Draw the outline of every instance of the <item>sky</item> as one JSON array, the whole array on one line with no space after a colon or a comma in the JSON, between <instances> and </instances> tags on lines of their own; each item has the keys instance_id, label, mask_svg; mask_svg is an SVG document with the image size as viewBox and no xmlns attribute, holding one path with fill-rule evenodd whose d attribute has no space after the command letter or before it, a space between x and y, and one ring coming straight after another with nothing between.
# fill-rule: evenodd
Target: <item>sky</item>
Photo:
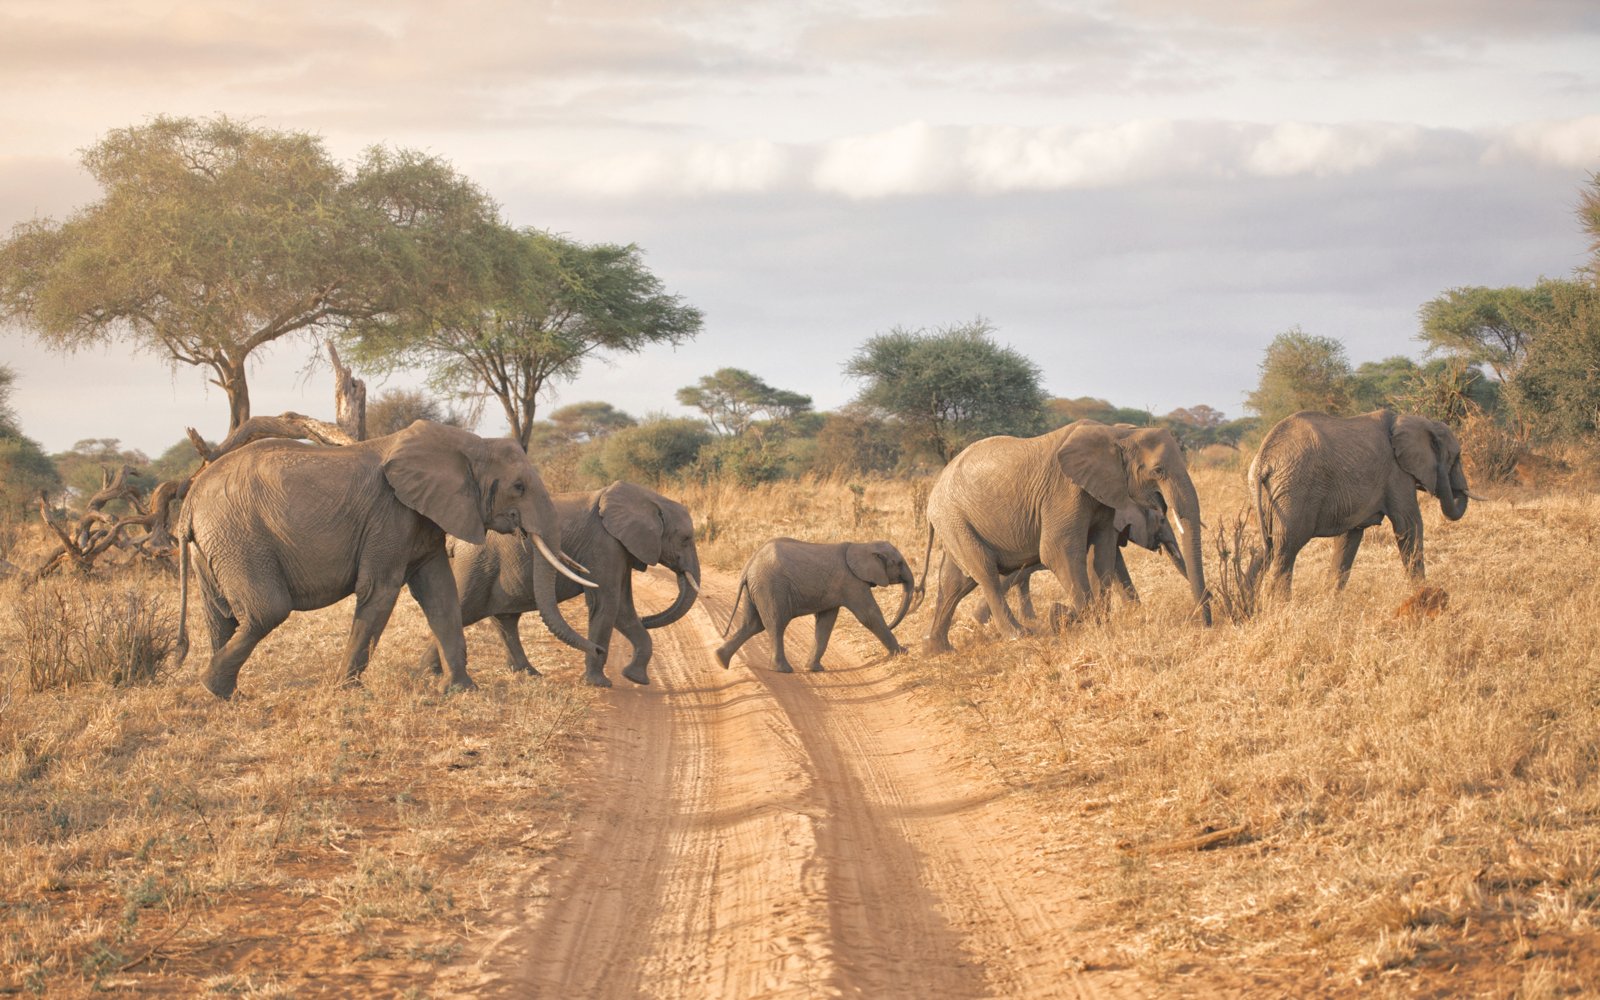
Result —
<instances>
[{"instance_id":1,"label":"sky","mask_svg":"<svg viewBox=\"0 0 1600 1000\"><path fill-rule=\"evenodd\" d=\"M1448 288L1566 277L1590 259L1574 210L1580 189L1600 167L1600 5L1590 0L923 0L635 0L341 1L8 0L0 9L0 231L40 215L60 219L100 196L77 160L103 134L161 114L244 118L266 127L314 132L344 161L376 143L440 155L490 193L507 221L593 242L636 243L667 290L705 311L705 329L693 343L592 363L541 407L601 398L631 413L687 415L674 391L730 364L834 409L858 392L840 367L874 333L988 320L999 339L1035 360L1051 395L1094 396L1159 412L1203 403L1238 417L1266 344L1290 327L1343 340L1354 363L1419 351L1417 309ZM157 455L193 425L213 440L226 431L227 401L198 371L120 346L62 357L14 326L0 330L0 359L20 376L12 401L23 430L53 452L99 436ZM330 414L333 382L314 342L273 344L250 370L254 412ZM369 379L369 396L418 378ZM504 431L492 408L478 430Z\"/></svg>"}]
</instances>

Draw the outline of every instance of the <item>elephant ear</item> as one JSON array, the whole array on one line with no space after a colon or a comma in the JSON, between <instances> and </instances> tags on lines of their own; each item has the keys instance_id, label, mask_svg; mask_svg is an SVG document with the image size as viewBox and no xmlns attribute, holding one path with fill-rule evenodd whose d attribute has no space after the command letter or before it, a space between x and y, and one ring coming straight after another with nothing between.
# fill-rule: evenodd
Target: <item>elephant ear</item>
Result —
<instances>
[{"instance_id":1,"label":"elephant ear","mask_svg":"<svg viewBox=\"0 0 1600 1000\"><path fill-rule=\"evenodd\" d=\"M1430 493L1436 492L1437 468L1439 461L1433 431L1428 420L1417 416L1402 416L1395 419L1391 439L1393 453L1400 468Z\"/></svg>"},{"instance_id":2,"label":"elephant ear","mask_svg":"<svg viewBox=\"0 0 1600 1000\"><path fill-rule=\"evenodd\" d=\"M651 492L631 483L618 480L602 491L598 503L599 516L607 532L623 544L632 557L647 566L657 564L661 559L665 522Z\"/></svg>"},{"instance_id":3,"label":"elephant ear","mask_svg":"<svg viewBox=\"0 0 1600 1000\"><path fill-rule=\"evenodd\" d=\"M847 565L853 575L872 586L886 586L893 582L888 562L876 546L865 544L854 543L847 545L845 553Z\"/></svg>"},{"instance_id":4,"label":"elephant ear","mask_svg":"<svg viewBox=\"0 0 1600 1000\"><path fill-rule=\"evenodd\" d=\"M385 478L401 503L423 515L450 535L474 544L483 544L486 534L477 481L468 451L474 441L481 447L482 440L463 432L453 434L439 425L419 420L406 429L388 437L389 444L383 453L382 467Z\"/></svg>"},{"instance_id":5,"label":"elephant ear","mask_svg":"<svg viewBox=\"0 0 1600 1000\"><path fill-rule=\"evenodd\" d=\"M1076 429L1058 451L1056 458L1065 475L1099 502L1118 511L1128 508L1138 510L1129 493L1128 484L1127 454L1111 428L1100 426L1085 426Z\"/></svg>"}]
</instances>

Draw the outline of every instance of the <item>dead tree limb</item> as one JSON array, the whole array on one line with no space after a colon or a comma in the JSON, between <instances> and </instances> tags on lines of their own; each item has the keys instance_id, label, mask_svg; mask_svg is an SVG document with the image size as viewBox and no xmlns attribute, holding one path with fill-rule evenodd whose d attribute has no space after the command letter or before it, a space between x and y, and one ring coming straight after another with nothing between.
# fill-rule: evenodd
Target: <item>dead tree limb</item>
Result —
<instances>
[{"instance_id":1,"label":"dead tree limb","mask_svg":"<svg viewBox=\"0 0 1600 1000\"><path fill-rule=\"evenodd\" d=\"M335 410L337 426L356 441L366 440L366 386L363 380L357 378L351 369L342 364L333 341L329 340L326 344L335 375Z\"/></svg>"},{"instance_id":2,"label":"dead tree limb","mask_svg":"<svg viewBox=\"0 0 1600 1000\"><path fill-rule=\"evenodd\" d=\"M187 428L189 438L206 463L213 462L224 455L253 441L268 438L308 439L317 443L332 445L349 445L357 442L337 425L293 412L287 412L278 416L259 416L248 419L223 441L214 448L207 447L194 428Z\"/></svg>"}]
</instances>

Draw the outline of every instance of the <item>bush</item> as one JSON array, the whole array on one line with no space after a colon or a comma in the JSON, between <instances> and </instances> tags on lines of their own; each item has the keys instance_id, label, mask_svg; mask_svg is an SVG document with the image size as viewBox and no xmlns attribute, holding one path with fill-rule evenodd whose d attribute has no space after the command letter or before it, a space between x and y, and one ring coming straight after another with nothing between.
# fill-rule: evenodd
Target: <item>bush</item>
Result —
<instances>
[{"instance_id":1,"label":"bush","mask_svg":"<svg viewBox=\"0 0 1600 1000\"><path fill-rule=\"evenodd\" d=\"M38 691L96 680L120 686L153 681L173 649L177 630L176 613L165 599L129 588L110 591L82 581L40 584L13 602L13 613L19 637L17 652L31 690Z\"/></svg>"},{"instance_id":2,"label":"bush","mask_svg":"<svg viewBox=\"0 0 1600 1000\"><path fill-rule=\"evenodd\" d=\"M654 417L636 426L618 430L606 438L598 461L606 480L622 479L647 484L657 484L694 463L703 447L713 438L701 421L684 418Z\"/></svg>"}]
</instances>

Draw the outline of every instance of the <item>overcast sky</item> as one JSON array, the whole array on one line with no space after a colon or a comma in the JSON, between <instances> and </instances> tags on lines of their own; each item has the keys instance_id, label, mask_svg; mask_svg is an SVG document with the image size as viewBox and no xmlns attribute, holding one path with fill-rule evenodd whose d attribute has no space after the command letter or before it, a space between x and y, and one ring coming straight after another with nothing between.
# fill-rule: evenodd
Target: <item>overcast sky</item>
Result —
<instances>
[{"instance_id":1,"label":"overcast sky","mask_svg":"<svg viewBox=\"0 0 1600 1000\"><path fill-rule=\"evenodd\" d=\"M1065 0L930 0L926 2L519 0L497 2L8 0L0 8L0 227L40 215L60 218L99 195L76 158L106 132L159 114L232 116L318 134L343 159L374 143L418 148L445 158L494 196L509 221L592 241L637 242L666 287L706 312L706 329L693 344L595 364L544 406L598 397L633 413L680 412L672 393L722 365L740 366L831 409L854 395L839 367L866 338L890 328L956 324L981 316L1042 367L1051 394L1098 396L1159 412L1202 402L1238 416L1265 344L1290 326L1344 340L1355 362L1416 351L1417 307L1450 286L1522 284L1567 275L1587 261L1587 241L1573 214L1579 188L1600 165L1600 5L1591 0ZM227 400L199 374L120 347L64 359L9 328L0 355L21 376L14 400L24 430L53 451L102 435L157 454L193 425L212 438L226 430ZM282 342L262 354L251 376L255 412L331 412L331 381L307 342ZM479 430L504 430L491 411Z\"/></svg>"}]
</instances>

